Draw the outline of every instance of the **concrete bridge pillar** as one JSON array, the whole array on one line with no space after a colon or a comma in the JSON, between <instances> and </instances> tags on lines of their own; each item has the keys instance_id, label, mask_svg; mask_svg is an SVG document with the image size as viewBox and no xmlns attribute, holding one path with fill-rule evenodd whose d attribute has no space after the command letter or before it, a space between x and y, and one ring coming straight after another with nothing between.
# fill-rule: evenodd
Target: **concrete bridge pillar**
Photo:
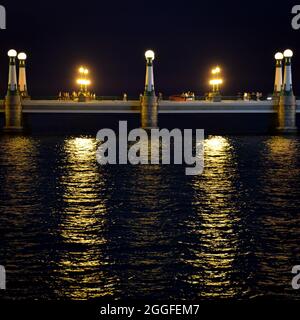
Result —
<instances>
[{"instance_id":1,"label":"concrete bridge pillar","mask_svg":"<svg viewBox=\"0 0 300 320\"><path fill-rule=\"evenodd\" d=\"M22 110L21 99L18 88L16 69L16 62L17 52L14 50L9 50L8 54L9 60L9 72L8 89L7 94L5 98L5 123L4 132L19 132L23 130L22 123Z\"/></svg>"},{"instance_id":2,"label":"concrete bridge pillar","mask_svg":"<svg viewBox=\"0 0 300 320\"><path fill-rule=\"evenodd\" d=\"M288 134L297 132L296 121L296 99L293 92L292 83L292 76L291 59L293 55L292 51L288 49L284 51L285 66L284 71L284 78L282 90L279 98L278 115L278 125L277 129L279 133Z\"/></svg>"},{"instance_id":3,"label":"concrete bridge pillar","mask_svg":"<svg viewBox=\"0 0 300 320\"><path fill-rule=\"evenodd\" d=\"M144 94L141 100L141 127L146 129L149 128L153 128L157 127L158 121L158 100L155 94L154 83L153 62L155 55L152 50L148 50L145 54L146 60L147 61L146 70L145 89Z\"/></svg>"}]
</instances>

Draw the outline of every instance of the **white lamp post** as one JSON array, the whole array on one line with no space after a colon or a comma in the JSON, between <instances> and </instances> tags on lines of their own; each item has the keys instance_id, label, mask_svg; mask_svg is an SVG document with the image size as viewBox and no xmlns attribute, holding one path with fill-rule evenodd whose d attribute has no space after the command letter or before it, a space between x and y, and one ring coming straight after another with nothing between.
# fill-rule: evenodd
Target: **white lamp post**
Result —
<instances>
[{"instance_id":1,"label":"white lamp post","mask_svg":"<svg viewBox=\"0 0 300 320\"><path fill-rule=\"evenodd\" d=\"M17 81L16 64L16 60L17 54L16 50L12 49L8 51L9 63L9 75L8 86L8 90L12 92L16 92L17 90Z\"/></svg>"},{"instance_id":2,"label":"white lamp post","mask_svg":"<svg viewBox=\"0 0 300 320\"><path fill-rule=\"evenodd\" d=\"M150 50L148 50L145 52L145 56L147 63L146 70L145 89L145 93L149 94L154 93L154 79L153 66L153 62L155 58L155 54L154 51Z\"/></svg>"},{"instance_id":3,"label":"white lamp post","mask_svg":"<svg viewBox=\"0 0 300 320\"><path fill-rule=\"evenodd\" d=\"M155 54L153 50L148 50L145 52L146 64L146 68L145 87L144 94L141 100L141 126L146 129L153 128L157 127L158 109L158 102L155 93L154 81L153 62L155 58Z\"/></svg>"},{"instance_id":4,"label":"white lamp post","mask_svg":"<svg viewBox=\"0 0 300 320\"><path fill-rule=\"evenodd\" d=\"M4 131L13 133L22 131L22 110L21 99L19 93L17 81L16 64L16 60L17 54L16 50L12 49L8 51L9 63L8 89L7 94L5 98L5 124Z\"/></svg>"},{"instance_id":5,"label":"white lamp post","mask_svg":"<svg viewBox=\"0 0 300 320\"><path fill-rule=\"evenodd\" d=\"M19 64L19 90L23 98L27 98L28 96L27 84L26 73L26 67L25 62L27 58L27 55L23 52L22 52L18 54Z\"/></svg>"},{"instance_id":6,"label":"white lamp post","mask_svg":"<svg viewBox=\"0 0 300 320\"><path fill-rule=\"evenodd\" d=\"M282 61L284 57L282 53L281 52L277 52L275 55L276 65L275 79L274 88L274 96L278 96L282 89L282 81L283 83L282 74Z\"/></svg>"},{"instance_id":7,"label":"white lamp post","mask_svg":"<svg viewBox=\"0 0 300 320\"><path fill-rule=\"evenodd\" d=\"M284 88L283 88L286 93L292 94L292 77L291 60L292 56L293 58L293 54L292 50L288 49L284 51L285 64L284 77Z\"/></svg>"}]
</instances>

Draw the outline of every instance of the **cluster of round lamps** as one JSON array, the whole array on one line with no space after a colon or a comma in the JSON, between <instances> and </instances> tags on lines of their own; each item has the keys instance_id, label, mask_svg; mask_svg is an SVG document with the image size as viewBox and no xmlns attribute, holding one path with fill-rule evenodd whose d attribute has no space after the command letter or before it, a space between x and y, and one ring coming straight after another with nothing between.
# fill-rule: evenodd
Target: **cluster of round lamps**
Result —
<instances>
[{"instance_id":1,"label":"cluster of round lamps","mask_svg":"<svg viewBox=\"0 0 300 320\"><path fill-rule=\"evenodd\" d=\"M11 58L16 58L16 57L20 60L25 60L27 59L27 55L23 52L22 52L18 54L16 50L12 49L8 51L8 56Z\"/></svg>"},{"instance_id":2,"label":"cluster of round lamps","mask_svg":"<svg viewBox=\"0 0 300 320\"><path fill-rule=\"evenodd\" d=\"M87 86L91 84L90 80L86 79L87 74L89 73L88 69L82 67L78 70L80 74L85 76L86 77L77 80L77 83L81 85ZM23 52L22 52L18 54L16 50L12 49L8 51L8 56L11 58L15 58L17 57L18 59L23 61L27 59L27 55ZM288 49L283 52L284 53L278 52L275 55L275 59L278 60L282 60L285 58L292 58L293 56L293 51L289 49ZM152 62L155 58L155 54L154 51L148 49L145 53L145 58L148 60L152 60ZM210 85L217 86L223 83L223 79L214 79L210 81ZM216 68L212 70L212 74L216 75L220 73L220 69L221 68L217 67Z\"/></svg>"},{"instance_id":3,"label":"cluster of round lamps","mask_svg":"<svg viewBox=\"0 0 300 320\"><path fill-rule=\"evenodd\" d=\"M283 60L285 58L289 58L293 57L293 51L289 49L288 49L283 52L285 53L277 52L275 55L275 59L278 60Z\"/></svg>"}]
</instances>

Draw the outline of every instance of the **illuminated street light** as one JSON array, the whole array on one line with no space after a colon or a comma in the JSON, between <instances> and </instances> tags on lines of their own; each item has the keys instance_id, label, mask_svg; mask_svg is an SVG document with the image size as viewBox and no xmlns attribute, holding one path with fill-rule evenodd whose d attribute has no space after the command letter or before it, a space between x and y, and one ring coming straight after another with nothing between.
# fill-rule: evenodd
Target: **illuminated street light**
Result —
<instances>
[{"instance_id":1,"label":"illuminated street light","mask_svg":"<svg viewBox=\"0 0 300 320\"><path fill-rule=\"evenodd\" d=\"M27 59L27 55L23 52L22 52L18 54L18 59L21 60L26 60Z\"/></svg>"},{"instance_id":2,"label":"illuminated street light","mask_svg":"<svg viewBox=\"0 0 300 320\"><path fill-rule=\"evenodd\" d=\"M89 72L89 70L88 69L84 67L80 67L78 70L79 73L83 75L87 75Z\"/></svg>"},{"instance_id":3,"label":"illuminated street light","mask_svg":"<svg viewBox=\"0 0 300 320\"><path fill-rule=\"evenodd\" d=\"M153 61L155 58L155 54L153 50L148 50L145 52L146 64L146 68L145 87L144 94L141 99L141 128L157 128L158 108L158 100L155 93L154 80Z\"/></svg>"},{"instance_id":4,"label":"illuminated street light","mask_svg":"<svg viewBox=\"0 0 300 320\"><path fill-rule=\"evenodd\" d=\"M17 57L17 51L13 49L12 49L8 51L8 57L13 58Z\"/></svg>"},{"instance_id":5,"label":"illuminated street light","mask_svg":"<svg viewBox=\"0 0 300 320\"><path fill-rule=\"evenodd\" d=\"M283 60L284 56L281 52L277 52L275 55L275 59L278 60Z\"/></svg>"},{"instance_id":6,"label":"illuminated street light","mask_svg":"<svg viewBox=\"0 0 300 320\"><path fill-rule=\"evenodd\" d=\"M212 87L212 92L209 93L209 98L213 101L221 101L220 89L220 85L223 84L223 80L224 79L220 78L221 68L218 66L211 70L211 72L215 77L209 81L209 83Z\"/></svg>"},{"instance_id":7,"label":"illuminated street light","mask_svg":"<svg viewBox=\"0 0 300 320\"><path fill-rule=\"evenodd\" d=\"M91 85L91 80L87 77L89 73L89 71L86 67L82 66L80 66L79 70L78 68L79 77L76 81L79 86L80 86L80 90L78 94L78 97L80 102L84 102L91 98L91 96L89 92L88 91L88 86Z\"/></svg>"},{"instance_id":8,"label":"illuminated street light","mask_svg":"<svg viewBox=\"0 0 300 320\"><path fill-rule=\"evenodd\" d=\"M4 103L5 107L5 124L4 131L9 132L19 132L23 130L22 123L22 107L21 98L19 94L18 86L17 82L16 61L17 54L16 50L10 49L7 54L9 58L9 67L8 86L8 90L5 99Z\"/></svg>"},{"instance_id":9,"label":"illuminated street light","mask_svg":"<svg viewBox=\"0 0 300 320\"><path fill-rule=\"evenodd\" d=\"M284 55L285 58L292 58L293 56L293 51L289 49L288 49L286 50L285 50L283 55Z\"/></svg>"},{"instance_id":10,"label":"illuminated street light","mask_svg":"<svg viewBox=\"0 0 300 320\"><path fill-rule=\"evenodd\" d=\"M210 80L210 85L212 85L212 91L215 92L219 92L219 87L223 82L224 81L220 78L212 78L214 79ZM213 69L212 70L211 72L212 74L217 76L218 75L221 73L221 68L218 66Z\"/></svg>"},{"instance_id":11,"label":"illuminated street light","mask_svg":"<svg viewBox=\"0 0 300 320\"><path fill-rule=\"evenodd\" d=\"M87 79L78 79L77 82L79 85L85 86L89 86L91 83L91 81Z\"/></svg>"},{"instance_id":12,"label":"illuminated street light","mask_svg":"<svg viewBox=\"0 0 300 320\"><path fill-rule=\"evenodd\" d=\"M297 132L296 115L297 109L296 98L293 92L292 75L292 64L293 50L288 49L283 52L284 58L284 77L282 89L279 97L278 110L278 125L277 130L282 133L288 134Z\"/></svg>"},{"instance_id":13,"label":"illuminated street light","mask_svg":"<svg viewBox=\"0 0 300 320\"><path fill-rule=\"evenodd\" d=\"M26 69L26 65L25 62L27 58L27 55L23 52L22 52L18 54L19 66L19 89L20 93L23 98L29 98L28 92L27 89Z\"/></svg>"},{"instance_id":14,"label":"illuminated street light","mask_svg":"<svg viewBox=\"0 0 300 320\"><path fill-rule=\"evenodd\" d=\"M285 65L284 71L284 75L283 88L285 93L291 95L293 91L292 86L292 73L291 62L293 55L293 51L289 49L286 49L283 54L285 59L284 63Z\"/></svg>"},{"instance_id":15,"label":"illuminated street light","mask_svg":"<svg viewBox=\"0 0 300 320\"><path fill-rule=\"evenodd\" d=\"M147 60L149 60L153 61L155 59L155 55L154 51L150 50L148 50L145 52L145 56Z\"/></svg>"},{"instance_id":16,"label":"illuminated street light","mask_svg":"<svg viewBox=\"0 0 300 320\"><path fill-rule=\"evenodd\" d=\"M12 49L8 51L9 63L9 74L8 87L8 91L11 92L18 92L17 78L16 69L16 63L17 51L13 49Z\"/></svg>"},{"instance_id":17,"label":"illuminated street light","mask_svg":"<svg viewBox=\"0 0 300 320\"><path fill-rule=\"evenodd\" d=\"M92 82L88 79L87 78L88 73L89 75L89 70L86 68L82 66L78 69L78 71L81 76L81 78L77 79L77 84L81 85L80 86L80 90L81 94L83 92L87 93L88 91L88 87L91 83Z\"/></svg>"},{"instance_id":18,"label":"illuminated street light","mask_svg":"<svg viewBox=\"0 0 300 320\"><path fill-rule=\"evenodd\" d=\"M278 97L281 91L283 82L282 77L282 60L284 59L284 55L280 52L278 52L275 54L276 66L275 76L274 93L274 97Z\"/></svg>"},{"instance_id":19,"label":"illuminated street light","mask_svg":"<svg viewBox=\"0 0 300 320\"><path fill-rule=\"evenodd\" d=\"M210 80L210 85L214 86L213 87L213 92L217 92L219 91L219 87L222 83L223 85L223 80L221 79L212 79L214 80Z\"/></svg>"},{"instance_id":20,"label":"illuminated street light","mask_svg":"<svg viewBox=\"0 0 300 320\"><path fill-rule=\"evenodd\" d=\"M145 56L147 63L146 70L145 89L145 93L150 94L154 94L154 83L153 64L153 60L155 59L155 55L154 51L150 50L148 50L145 52Z\"/></svg>"},{"instance_id":21,"label":"illuminated street light","mask_svg":"<svg viewBox=\"0 0 300 320\"><path fill-rule=\"evenodd\" d=\"M212 70L212 74L219 74L221 71L220 67L217 66L216 68Z\"/></svg>"}]
</instances>

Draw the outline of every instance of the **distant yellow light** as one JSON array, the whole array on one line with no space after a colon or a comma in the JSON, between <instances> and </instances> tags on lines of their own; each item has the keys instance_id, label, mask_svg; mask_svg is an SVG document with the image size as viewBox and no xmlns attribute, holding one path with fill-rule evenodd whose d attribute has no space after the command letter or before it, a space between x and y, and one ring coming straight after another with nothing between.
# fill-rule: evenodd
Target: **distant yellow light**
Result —
<instances>
[{"instance_id":1,"label":"distant yellow light","mask_svg":"<svg viewBox=\"0 0 300 320\"><path fill-rule=\"evenodd\" d=\"M82 85L90 85L91 83L91 81L87 79L77 79L77 84Z\"/></svg>"},{"instance_id":2,"label":"distant yellow light","mask_svg":"<svg viewBox=\"0 0 300 320\"><path fill-rule=\"evenodd\" d=\"M210 85L219 85L223 83L223 79L212 79L214 80L210 80Z\"/></svg>"},{"instance_id":3,"label":"distant yellow light","mask_svg":"<svg viewBox=\"0 0 300 320\"><path fill-rule=\"evenodd\" d=\"M79 71L79 73L83 74L85 69L82 67L80 67L78 71Z\"/></svg>"},{"instance_id":4,"label":"distant yellow light","mask_svg":"<svg viewBox=\"0 0 300 320\"><path fill-rule=\"evenodd\" d=\"M212 69L212 74L217 74L221 72L221 68L217 66L216 68Z\"/></svg>"}]
</instances>

